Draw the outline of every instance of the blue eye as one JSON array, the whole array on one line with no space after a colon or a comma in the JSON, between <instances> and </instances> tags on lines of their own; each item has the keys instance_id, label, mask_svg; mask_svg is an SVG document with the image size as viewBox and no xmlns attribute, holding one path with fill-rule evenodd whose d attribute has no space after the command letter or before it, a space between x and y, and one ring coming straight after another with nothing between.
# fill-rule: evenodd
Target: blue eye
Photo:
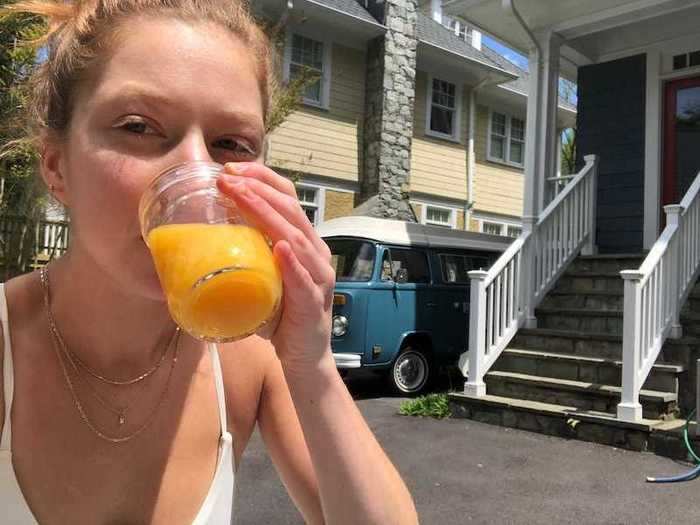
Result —
<instances>
[{"instance_id":1,"label":"blue eye","mask_svg":"<svg viewBox=\"0 0 700 525\"><path fill-rule=\"evenodd\" d=\"M216 148L226 149L243 155L255 157L256 153L253 148L243 141L242 141L227 137L219 139L213 142L213 146Z\"/></svg>"},{"instance_id":2,"label":"blue eye","mask_svg":"<svg viewBox=\"0 0 700 525\"><path fill-rule=\"evenodd\" d=\"M141 117L132 115L121 119L114 127L136 135L157 135L158 131L148 124L146 120Z\"/></svg>"},{"instance_id":3,"label":"blue eye","mask_svg":"<svg viewBox=\"0 0 700 525\"><path fill-rule=\"evenodd\" d=\"M128 122L123 125L122 128L130 132L139 134L143 134L147 131L148 127L145 123L141 122L134 121L132 122Z\"/></svg>"}]
</instances>

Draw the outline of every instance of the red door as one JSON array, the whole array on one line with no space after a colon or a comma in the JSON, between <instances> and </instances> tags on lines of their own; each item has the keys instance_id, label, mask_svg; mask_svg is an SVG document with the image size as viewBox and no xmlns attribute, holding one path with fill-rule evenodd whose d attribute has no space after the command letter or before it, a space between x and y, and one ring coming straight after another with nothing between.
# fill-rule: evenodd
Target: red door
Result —
<instances>
[{"instance_id":1,"label":"red door","mask_svg":"<svg viewBox=\"0 0 700 525\"><path fill-rule=\"evenodd\" d=\"M694 77L668 82L665 87L663 174L662 205L679 203L697 175L700 170L700 77Z\"/></svg>"}]
</instances>

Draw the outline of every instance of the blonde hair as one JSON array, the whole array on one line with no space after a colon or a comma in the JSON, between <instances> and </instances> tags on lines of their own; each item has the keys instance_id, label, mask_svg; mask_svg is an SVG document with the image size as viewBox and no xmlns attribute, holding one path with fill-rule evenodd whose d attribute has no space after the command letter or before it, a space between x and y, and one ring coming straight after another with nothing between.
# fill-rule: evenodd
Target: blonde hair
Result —
<instances>
[{"instance_id":1,"label":"blonde hair","mask_svg":"<svg viewBox=\"0 0 700 525\"><path fill-rule=\"evenodd\" d=\"M49 57L37 67L30 80L28 114L29 134L36 140L46 132L62 135L69 126L74 106L76 89L81 80L87 77L99 62L106 59L120 27L126 20L135 16L167 16L190 22L212 22L224 28L241 40L251 49L256 62L257 75L263 102L263 118L267 117L276 85L274 71L273 48L267 35L251 14L247 0L27 0L8 5L3 9L5 15L16 13L39 15L47 21L48 32L39 43L44 45Z\"/></svg>"}]
</instances>

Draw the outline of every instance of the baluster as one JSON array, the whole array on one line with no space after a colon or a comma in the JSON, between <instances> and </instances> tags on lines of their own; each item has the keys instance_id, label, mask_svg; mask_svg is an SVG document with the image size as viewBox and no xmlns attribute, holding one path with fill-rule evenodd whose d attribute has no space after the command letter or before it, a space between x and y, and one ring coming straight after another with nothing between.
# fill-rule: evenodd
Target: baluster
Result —
<instances>
[{"instance_id":1,"label":"baluster","mask_svg":"<svg viewBox=\"0 0 700 525\"><path fill-rule=\"evenodd\" d=\"M508 326L511 326L514 318L513 313L515 311L514 306L514 298L516 295L514 292L516 281L514 273L515 273L518 254L516 254L513 258L509 264L510 271L509 278L509 282L508 289L509 287L508 308L507 316L508 322Z\"/></svg>"},{"instance_id":2,"label":"baluster","mask_svg":"<svg viewBox=\"0 0 700 525\"><path fill-rule=\"evenodd\" d=\"M500 324L501 316L500 308L501 304L502 282L502 271L497 277L494 291L495 297L494 319L495 331L495 342L498 343L500 339L501 333L501 328Z\"/></svg>"}]
</instances>

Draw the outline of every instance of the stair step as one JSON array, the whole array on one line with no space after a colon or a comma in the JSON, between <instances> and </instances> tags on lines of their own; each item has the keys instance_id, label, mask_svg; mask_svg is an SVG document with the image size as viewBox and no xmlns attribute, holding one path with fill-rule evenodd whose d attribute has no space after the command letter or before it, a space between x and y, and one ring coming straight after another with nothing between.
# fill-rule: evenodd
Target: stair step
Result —
<instances>
[{"instance_id":1,"label":"stair step","mask_svg":"<svg viewBox=\"0 0 700 525\"><path fill-rule=\"evenodd\" d=\"M536 308L536 316L538 320L538 326L542 328L572 330L616 334L621 334L623 329L623 315L621 310L600 309L586 308L588 309L566 308L545 308Z\"/></svg>"},{"instance_id":2,"label":"stair step","mask_svg":"<svg viewBox=\"0 0 700 525\"><path fill-rule=\"evenodd\" d=\"M541 304L542 308L562 309L560 308L574 309L621 310L624 303L623 290L589 290L585 292L568 290L560 290L555 288L547 294Z\"/></svg>"},{"instance_id":3,"label":"stair step","mask_svg":"<svg viewBox=\"0 0 700 525\"><path fill-rule=\"evenodd\" d=\"M571 291L583 293L598 290L608 290L623 293L624 287L624 282L617 272L578 272L568 271L560 277L555 286L556 291Z\"/></svg>"},{"instance_id":4,"label":"stair step","mask_svg":"<svg viewBox=\"0 0 700 525\"><path fill-rule=\"evenodd\" d=\"M494 365L494 370L508 372L515 372L533 375L604 384L621 385L622 364L620 360L573 355L515 348L506 349ZM642 388L649 390L655 390L678 393L678 375L686 370L681 365L655 364Z\"/></svg>"},{"instance_id":5,"label":"stair step","mask_svg":"<svg viewBox=\"0 0 700 525\"><path fill-rule=\"evenodd\" d=\"M488 388L493 394L550 403L576 407L585 410L592 410L614 414L621 395L621 387L617 386L523 374L512 372L489 371L484 379ZM645 417L653 419L675 415L677 398L676 393L648 390L641 390L639 397Z\"/></svg>"}]
</instances>

